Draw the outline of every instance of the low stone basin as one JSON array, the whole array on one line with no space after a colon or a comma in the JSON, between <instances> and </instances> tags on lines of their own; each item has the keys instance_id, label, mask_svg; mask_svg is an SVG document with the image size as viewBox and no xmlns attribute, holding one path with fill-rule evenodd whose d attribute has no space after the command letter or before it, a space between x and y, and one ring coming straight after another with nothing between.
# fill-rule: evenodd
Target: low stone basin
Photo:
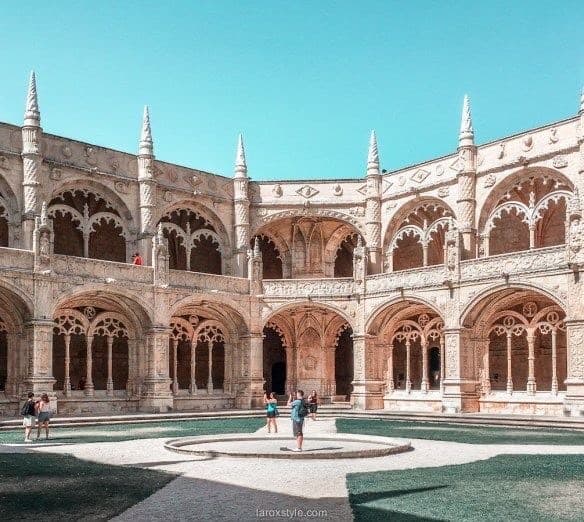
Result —
<instances>
[{"instance_id":1,"label":"low stone basin","mask_svg":"<svg viewBox=\"0 0 584 522\"><path fill-rule=\"evenodd\" d=\"M165 444L165 448L174 452L196 456L207 457L256 458L285 459L334 459L367 458L381 457L405 452L413 449L410 442L396 439L374 436L343 434L319 435L305 439L302 452L291 451L295 446L295 440L289 436L275 435L246 435L237 434L229 435L203 436L170 440Z\"/></svg>"}]
</instances>

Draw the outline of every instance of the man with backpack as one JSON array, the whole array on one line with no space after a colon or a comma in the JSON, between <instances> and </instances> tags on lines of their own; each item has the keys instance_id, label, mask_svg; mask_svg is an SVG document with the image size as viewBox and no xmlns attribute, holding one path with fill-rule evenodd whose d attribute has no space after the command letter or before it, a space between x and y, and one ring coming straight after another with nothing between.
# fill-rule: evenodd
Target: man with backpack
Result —
<instances>
[{"instance_id":1,"label":"man with backpack","mask_svg":"<svg viewBox=\"0 0 584 522\"><path fill-rule=\"evenodd\" d=\"M291 408L291 414L293 434L296 439L297 447L292 449L295 451L302 451L303 437L303 426L305 417L308 415L308 408L304 400L304 392L301 390L296 390L296 397L295 401L290 393L287 405Z\"/></svg>"},{"instance_id":2,"label":"man with backpack","mask_svg":"<svg viewBox=\"0 0 584 522\"><path fill-rule=\"evenodd\" d=\"M21 414L23 417L23 425L25 429L25 436L24 443L32 442L31 436L31 432L34 426L35 422L35 407L34 394L31 392L29 392L27 401L23 405L21 410Z\"/></svg>"}]
</instances>

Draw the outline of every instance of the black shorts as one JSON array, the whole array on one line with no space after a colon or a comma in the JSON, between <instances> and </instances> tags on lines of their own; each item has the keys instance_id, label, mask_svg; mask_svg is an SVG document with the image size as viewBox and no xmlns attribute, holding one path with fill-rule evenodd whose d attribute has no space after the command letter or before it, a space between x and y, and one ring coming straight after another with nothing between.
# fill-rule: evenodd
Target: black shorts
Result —
<instances>
[{"instance_id":1,"label":"black shorts","mask_svg":"<svg viewBox=\"0 0 584 522\"><path fill-rule=\"evenodd\" d=\"M316 413L317 411L318 405L316 403L313 403L309 404L309 412L312 413Z\"/></svg>"},{"instance_id":2,"label":"black shorts","mask_svg":"<svg viewBox=\"0 0 584 522\"><path fill-rule=\"evenodd\" d=\"M304 421L303 420L299 421L292 420L292 424L293 432L294 437L303 436L303 425Z\"/></svg>"},{"instance_id":3,"label":"black shorts","mask_svg":"<svg viewBox=\"0 0 584 522\"><path fill-rule=\"evenodd\" d=\"M277 416L275 411L271 412L267 412L267 418L275 418Z\"/></svg>"}]
</instances>

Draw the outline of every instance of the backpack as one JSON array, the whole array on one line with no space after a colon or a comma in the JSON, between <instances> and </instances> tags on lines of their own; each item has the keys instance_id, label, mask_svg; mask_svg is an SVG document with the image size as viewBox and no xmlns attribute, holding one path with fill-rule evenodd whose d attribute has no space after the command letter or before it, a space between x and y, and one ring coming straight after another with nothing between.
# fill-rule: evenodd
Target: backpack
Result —
<instances>
[{"instance_id":1,"label":"backpack","mask_svg":"<svg viewBox=\"0 0 584 522\"><path fill-rule=\"evenodd\" d=\"M301 418L305 418L309 413L309 411L306 405L306 403L304 399L301 399L301 403L299 407L298 408L298 416Z\"/></svg>"},{"instance_id":2,"label":"backpack","mask_svg":"<svg viewBox=\"0 0 584 522\"><path fill-rule=\"evenodd\" d=\"M29 415L29 404L28 399L24 404L21 409L21 414L22 416L26 416Z\"/></svg>"}]
</instances>

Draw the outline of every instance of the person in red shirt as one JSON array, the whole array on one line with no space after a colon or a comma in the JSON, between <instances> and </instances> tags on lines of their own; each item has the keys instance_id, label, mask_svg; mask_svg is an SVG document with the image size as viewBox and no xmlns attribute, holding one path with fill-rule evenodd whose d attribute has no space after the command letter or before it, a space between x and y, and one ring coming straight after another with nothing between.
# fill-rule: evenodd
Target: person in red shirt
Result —
<instances>
[{"instance_id":1,"label":"person in red shirt","mask_svg":"<svg viewBox=\"0 0 584 522\"><path fill-rule=\"evenodd\" d=\"M132 263L135 265L142 266L143 264L143 260L139 253L137 252L133 254L132 259Z\"/></svg>"}]
</instances>

